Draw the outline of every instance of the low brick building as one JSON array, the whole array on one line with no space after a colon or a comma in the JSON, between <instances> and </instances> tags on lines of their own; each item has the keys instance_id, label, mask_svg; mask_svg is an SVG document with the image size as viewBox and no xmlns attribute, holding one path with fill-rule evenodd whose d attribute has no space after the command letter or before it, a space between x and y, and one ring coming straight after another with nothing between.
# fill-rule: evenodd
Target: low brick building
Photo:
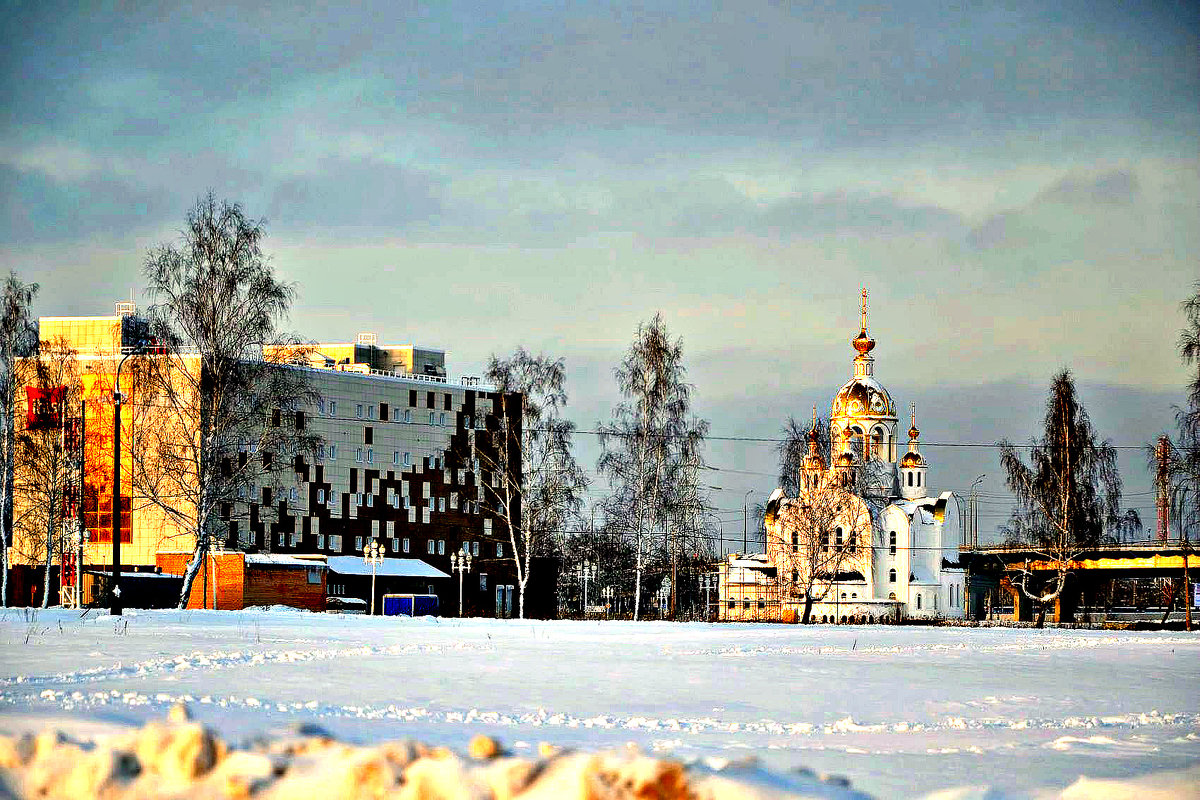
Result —
<instances>
[{"instance_id":1,"label":"low brick building","mask_svg":"<svg viewBox=\"0 0 1200 800\"><path fill-rule=\"evenodd\" d=\"M321 560L273 554L250 554L239 552L222 552L208 556L192 584L187 607L235 610L256 606L284 605L319 612L325 611L327 565ZM183 575L192 554L188 552L159 552L156 557L158 567L165 573Z\"/></svg>"}]
</instances>

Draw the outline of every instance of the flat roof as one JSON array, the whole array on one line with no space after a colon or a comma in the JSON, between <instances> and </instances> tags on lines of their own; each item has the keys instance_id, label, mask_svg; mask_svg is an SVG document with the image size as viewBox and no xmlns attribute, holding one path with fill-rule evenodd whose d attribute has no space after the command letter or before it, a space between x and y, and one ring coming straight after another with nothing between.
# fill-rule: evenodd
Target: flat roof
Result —
<instances>
[{"instance_id":1,"label":"flat roof","mask_svg":"<svg viewBox=\"0 0 1200 800\"><path fill-rule=\"evenodd\" d=\"M381 564L377 566L375 572L376 576L393 577L436 578L450 578L447 574L420 559L412 558L384 558ZM371 566L360 556L330 556L328 560L329 568L332 572L342 575L368 576L372 574Z\"/></svg>"}]
</instances>

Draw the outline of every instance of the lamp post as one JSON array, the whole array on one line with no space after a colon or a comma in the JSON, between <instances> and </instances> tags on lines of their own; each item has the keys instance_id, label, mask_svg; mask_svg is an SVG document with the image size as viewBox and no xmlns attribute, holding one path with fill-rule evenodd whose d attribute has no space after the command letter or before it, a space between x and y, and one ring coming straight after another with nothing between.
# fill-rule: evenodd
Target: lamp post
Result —
<instances>
[{"instance_id":1,"label":"lamp post","mask_svg":"<svg viewBox=\"0 0 1200 800\"><path fill-rule=\"evenodd\" d=\"M604 599L606 612L610 614L612 609L612 604L614 597L614 587L610 586L606 586L602 588L602 598Z\"/></svg>"},{"instance_id":2,"label":"lamp post","mask_svg":"<svg viewBox=\"0 0 1200 800\"><path fill-rule=\"evenodd\" d=\"M745 493L744 500L744 522L743 545L743 555L748 554L748 498L754 491L752 488Z\"/></svg>"},{"instance_id":3,"label":"lamp post","mask_svg":"<svg viewBox=\"0 0 1200 800\"><path fill-rule=\"evenodd\" d=\"M588 603L588 587L589 581L594 580L596 576L596 565L589 560L585 560L580 567L580 572L583 588L581 612L586 617Z\"/></svg>"},{"instance_id":4,"label":"lamp post","mask_svg":"<svg viewBox=\"0 0 1200 800\"><path fill-rule=\"evenodd\" d=\"M382 547L380 543L377 539L372 539L368 544L364 552L364 562L371 566L371 573L372 577L371 586L371 593L369 607L369 615L374 615L374 606L376 571L377 567L382 564L384 556Z\"/></svg>"},{"instance_id":5,"label":"lamp post","mask_svg":"<svg viewBox=\"0 0 1200 800\"><path fill-rule=\"evenodd\" d=\"M707 621L711 615L710 590L717 588L717 583L718 577L716 573L705 573L701 575L701 586L704 590L705 594L705 620Z\"/></svg>"},{"instance_id":6,"label":"lamp post","mask_svg":"<svg viewBox=\"0 0 1200 800\"><path fill-rule=\"evenodd\" d=\"M970 487L969 502L970 509L969 514L971 521L971 528L968 533L969 539L969 546L973 548L978 548L978 493L977 488L986 476L986 474L980 474L973 482Z\"/></svg>"},{"instance_id":7,"label":"lamp post","mask_svg":"<svg viewBox=\"0 0 1200 800\"><path fill-rule=\"evenodd\" d=\"M114 391L114 454L113 477L112 518L112 583L110 613L114 616L122 616L122 605L120 597L121 551L121 530L120 523L121 517L120 496L121 480L121 410L124 397L120 389L120 372L127 359L132 356L143 354L147 348L143 343L128 350L119 361L115 376Z\"/></svg>"},{"instance_id":8,"label":"lamp post","mask_svg":"<svg viewBox=\"0 0 1200 800\"><path fill-rule=\"evenodd\" d=\"M463 574L470 570L472 558L470 552L466 550L464 544L464 550L452 553L450 558L452 571L457 572L459 579L459 617L463 617Z\"/></svg>"}]
</instances>

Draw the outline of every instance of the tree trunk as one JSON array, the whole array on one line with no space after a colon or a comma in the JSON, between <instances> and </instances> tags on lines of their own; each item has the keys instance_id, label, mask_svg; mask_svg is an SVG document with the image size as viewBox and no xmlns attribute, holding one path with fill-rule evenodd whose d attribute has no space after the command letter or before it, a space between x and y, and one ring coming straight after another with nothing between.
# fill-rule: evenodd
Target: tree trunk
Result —
<instances>
[{"instance_id":1,"label":"tree trunk","mask_svg":"<svg viewBox=\"0 0 1200 800\"><path fill-rule=\"evenodd\" d=\"M2 477L3 491L0 497L0 539L3 543L0 547L0 553L3 559L3 570L0 576L0 606L7 607L8 599L9 544L11 540L13 525L13 490L15 466L13 451L15 436L11 391L5 408L0 411L3 415L3 440L0 445L3 449ZM12 381L11 371L4 380Z\"/></svg>"},{"instance_id":2,"label":"tree trunk","mask_svg":"<svg viewBox=\"0 0 1200 800\"><path fill-rule=\"evenodd\" d=\"M1167 578L1167 606L1164 614L1160 622L1160 626L1165 626L1174 608L1176 596L1174 579Z\"/></svg>"},{"instance_id":3,"label":"tree trunk","mask_svg":"<svg viewBox=\"0 0 1200 800\"><path fill-rule=\"evenodd\" d=\"M806 592L804 608L802 615L801 624L807 624L810 622L813 603L811 592Z\"/></svg>"},{"instance_id":4,"label":"tree trunk","mask_svg":"<svg viewBox=\"0 0 1200 800\"><path fill-rule=\"evenodd\" d=\"M53 557L54 529L54 515L52 510L49 515L50 519L47 524L46 539L46 552L45 550L46 561L44 571L44 588L41 606L44 609L48 607L51 588ZM54 501L50 501L52 506Z\"/></svg>"},{"instance_id":5,"label":"tree trunk","mask_svg":"<svg viewBox=\"0 0 1200 800\"><path fill-rule=\"evenodd\" d=\"M1044 603L1039 603L1038 615L1036 619L1035 626L1038 630L1044 628L1044 624L1047 611L1047 605Z\"/></svg>"},{"instance_id":6,"label":"tree trunk","mask_svg":"<svg viewBox=\"0 0 1200 800\"><path fill-rule=\"evenodd\" d=\"M642 543L640 534L636 544L635 586L635 594L633 620L638 622L640 611L640 599L642 579L643 562L642 557Z\"/></svg>"},{"instance_id":7,"label":"tree trunk","mask_svg":"<svg viewBox=\"0 0 1200 800\"><path fill-rule=\"evenodd\" d=\"M201 543L201 537L197 536L197 544L192 559L186 566L184 577L178 608L182 610L187 608L188 602L193 584L197 574L199 572L204 560L204 549Z\"/></svg>"}]
</instances>

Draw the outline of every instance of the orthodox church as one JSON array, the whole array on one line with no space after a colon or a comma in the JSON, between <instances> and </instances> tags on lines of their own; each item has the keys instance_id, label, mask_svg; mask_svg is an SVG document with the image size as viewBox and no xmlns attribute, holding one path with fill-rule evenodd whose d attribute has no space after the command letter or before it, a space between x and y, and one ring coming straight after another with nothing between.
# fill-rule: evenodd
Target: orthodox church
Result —
<instances>
[{"instance_id":1,"label":"orthodox church","mask_svg":"<svg viewBox=\"0 0 1200 800\"><path fill-rule=\"evenodd\" d=\"M898 417L892 396L874 376L874 339L868 336L866 290L862 290L861 332L851 342L854 352L852 378L838 390L832 402L829 435L831 464L819 450L815 408L806 453L799 468L797 496L789 498L783 489L776 489L767 503L765 519L767 534L766 554L730 556L721 566L721 619L790 619L799 617L810 602L810 621L865 621L964 616L964 573L959 564L960 502L952 492L931 494L928 481L929 463L921 453L914 405L906 452L898 456Z\"/></svg>"}]
</instances>

